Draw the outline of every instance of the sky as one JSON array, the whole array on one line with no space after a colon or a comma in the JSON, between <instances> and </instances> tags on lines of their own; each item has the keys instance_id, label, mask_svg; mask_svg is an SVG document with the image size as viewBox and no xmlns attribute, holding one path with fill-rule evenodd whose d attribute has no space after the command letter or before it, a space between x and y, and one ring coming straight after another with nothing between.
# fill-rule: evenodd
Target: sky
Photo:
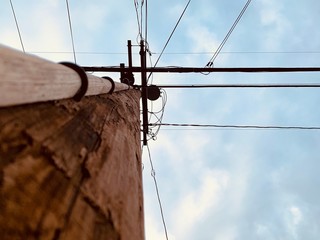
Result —
<instances>
[{"instance_id":1,"label":"sky","mask_svg":"<svg viewBox=\"0 0 320 240\"><path fill-rule=\"evenodd\" d=\"M148 142L158 185L169 239L183 240L199 239L203 240L274 239L288 240L297 239L311 240L320 238L320 174L320 130L267 130L171 127L163 126L154 140ZM289 67L320 66L320 33L317 26L320 21L320 2L316 0L293 1L289 0L253 0L214 63L214 67ZM320 126L320 113L317 109L320 102L320 89L312 88L278 89L166 89L167 99L162 123L300 126ZM137 45L139 40L137 18L133 1L89 0L69 0L77 62L81 66L117 66L121 63L127 63L127 39ZM204 67L227 33L247 0L192 0L157 66L185 66ZM23 1L13 0L25 51L53 61L73 61L72 47L65 0L38 1L34 0ZM153 84L216 84L319 83L320 73L213 73L208 75L196 74L159 73L152 76ZM148 65L154 64L186 4L187 0L159 1L148 0L148 33L147 40L152 53ZM143 171L146 239L158 240L166 239L146 148L143 148ZM21 50L20 43L9 1L2 1L0 6L0 43ZM148 105L155 112L162 109L162 99ZM134 46L134 65L139 65L139 48ZM136 83L140 83L140 75L135 73ZM109 74L115 79L119 79L118 74ZM136 0L140 7L142 1Z\"/></svg>"}]
</instances>

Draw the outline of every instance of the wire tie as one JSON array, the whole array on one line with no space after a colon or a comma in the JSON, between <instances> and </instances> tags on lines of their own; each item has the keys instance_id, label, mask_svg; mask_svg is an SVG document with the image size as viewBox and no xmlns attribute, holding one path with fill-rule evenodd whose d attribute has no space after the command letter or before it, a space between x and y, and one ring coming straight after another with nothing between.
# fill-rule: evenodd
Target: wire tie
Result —
<instances>
[{"instance_id":1,"label":"wire tie","mask_svg":"<svg viewBox=\"0 0 320 240\"><path fill-rule=\"evenodd\" d=\"M75 95L73 97L74 100L78 102L84 97L87 91L88 87L88 78L86 73L83 68L76 64L69 62L60 62L59 64L63 65L74 70L79 76L81 80L81 85L79 89Z\"/></svg>"},{"instance_id":2,"label":"wire tie","mask_svg":"<svg viewBox=\"0 0 320 240\"><path fill-rule=\"evenodd\" d=\"M111 83L111 87L108 93L108 94L112 94L114 91L115 87L115 83L112 78L111 78L107 76L103 76L102 78L107 80Z\"/></svg>"}]
</instances>

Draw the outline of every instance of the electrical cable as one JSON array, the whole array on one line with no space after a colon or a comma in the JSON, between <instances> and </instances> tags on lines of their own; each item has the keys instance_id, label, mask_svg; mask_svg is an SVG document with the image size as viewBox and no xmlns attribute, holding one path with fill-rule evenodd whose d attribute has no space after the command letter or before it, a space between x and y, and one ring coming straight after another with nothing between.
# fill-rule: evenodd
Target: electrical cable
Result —
<instances>
[{"instance_id":1,"label":"electrical cable","mask_svg":"<svg viewBox=\"0 0 320 240\"><path fill-rule=\"evenodd\" d=\"M221 51L220 54L320 54L320 51L225 51ZM83 51L81 52L77 51L77 54L90 55L126 55L129 53L121 52L97 52ZM163 53L163 55L205 55L215 53L213 52L165 52L167 53ZM73 52L68 51L28 51L25 53L38 54L69 54ZM150 54L154 55L158 55L161 53L155 52L149 52ZM134 55L138 55L140 53L131 53Z\"/></svg>"},{"instance_id":2,"label":"electrical cable","mask_svg":"<svg viewBox=\"0 0 320 240\"><path fill-rule=\"evenodd\" d=\"M162 50L159 56L154 65L154 69L156 67L163 54L174 33L181 20L189 5L191 1L192 0L189 0L186 5L177 22L169 37ZM150 73L147 79L147 82L152 74L153 73L151 73Z\"/></svg>"},{"instance_id":3,"label":"electrical cable","mask_svg":"<svg viewBox=\"0 0 320 240\"><path fill-rule=\"evenodd\" d=\"M161 109L158 111L150 111L149 114L150 112L149 122L151 122L152 118L152 117L156 118L156 122L152 123L153 124L161 124L163 120L165 109L167 102L167 94L165 90L163 89L161 89L161 93L162 105ZM150 123L149 125L149 131L148 135L150 136L150 139L147 140L153 139L151 140L156 140L156 138L160 130L161 126L161 125L154 126L150 126ZM159 114L160 116L157 115ZM157 130L154 130L155 129Z\"/></svg>"},{"instance_id":4,"label":"electrical cable","mask_svg":"<svg viewBox=\"0 0 320 240\"><path fill-rule=\"evenodd\" d=\"M220 54L320 54L320 51L221 51ZM129 53L121 52L99 52L83 51L81 52L77 51L77 54L108 55L126 55ZM163 55L205 55L215 53L213 52L165 52L167 53L163 53ZM26 53L39 54L69 54L73 52L68 51L29 51ZM161 53L155 52L151 52L152 55L158 55ZM131 53L134 55L138 55L140 53Z\"/></svg>"},{"instance_id":5,"label":"electrical cable","mask_svg":"<svg viewBox=\"0 0 320 240\"><path fill-rule=\"evenodd\" d=\"M147 45L148 39L148 35L147 37L148 33L148 0L145 0L145 41Z\"/></svg>"},{"instance_id":6,"label":"electrical cable","mask_svg":"<svg viewBox=\"0 0 320 240\"><path fill-rule=\"evenodd\" d=\"M151 169L151 175L153 178L155 186L157 196L160 210L161 215L164 229L166 238L166 240L170 239L168 237L168 236L166 224L164 216L163 207L162 209L162 204L160 196L157 182L156 175L153 164L152 160L151 155L150 149L148 143L147 146L148 153Z\"/></svg>"},{"instance_id":7,"label":"electrical cable","mask_svg":"<svg viewBox=\"0 0 320 240\"><path fill-rule=\"evenodd\" d=\"M212 57L207 64L206 67L212 67L214 63L215 60L221 51L223 47L240 20L247 9L251 2L251 0L248 0L238 16L232 26L223 40Z\"/></svg>"},{"instance_id":8,"label":"electrical cable","mask_svg":"<svg viewBox=\"0 0 320 240\"><path fill-rule=\"evenodd\" d=\"M195 124L175 123L156 123L154 124L148 124L151 126L161 126L180 127L192 127L211 128L225 128L244 129L260 129L279 130L320 130L320 126L281 126L261 125L229 125L209 124Z\"/></svg>"},{"instance_id":9,"label":"electrical cable","mask_svg":"<svg viewBox=\"0 0 320 240\"><path fill-rule=\"evenodd\" d=\"M219 55L220 54L320 54L320 51L220 51ZM163 53L163 55L202 55L213 54L216 52L166 52L168 53ZM159 53L155 52L152 54L157 55L161 53Z\"/></svg>"},{"instance_id":10,"label":"electrical cable","mask_svg":"<svg viewBox=\"0 0 320 240\"><path fill-rule=\"evenodd\" d=\"M68 0L66 0L66 4L68 17L69 25L70 33L72 44L73 52L74 62L77 63L76 58L75 48L74 41L73 33L72 29L71 18L69 6Z\"/></svg>"},{"instance_id":11,"label":"electrical cable","mask_svg":"<svg viewBox=\"0 0 320 240\"><path fill-rule=\"evenodd\" d=\"M148 2L147 0L141 0L143 1L142 5L145 1L145 37L144 39L145 51L148 55L149 56L150 66L153 67L152 59L151 56L152 56L150 48L148 41ZM152 117L153 116L155 116L157 118L156 114L153 112L153 108L154 106L152 100L151 102L151 111L148 111L149 116L148 118L148 122L150 122ZM154 139L156 138L156 134L153 133L151 129L148 130L150 131L146 134L149 135L150 135L152 139ZM152 83L153 79L153 77L151 80ZM141 7L141 11L142 13L142 9ZM142 41L142 36L141 39ZM142 19L142 16L141 17ZM143 115L143 112L142 113Z\"/></svg>"},{"instance_id":12,"label":"electrical cable","mask_svg":"<svg viewBox=\"0 0 320 240\"><path fill-rule=\"evenodd\" d=\"M144 0L141 0L141 6L139 7L141 7L140 11L140 15L141 29L140 28L141 35L141 39L140 40L144 39L143 38L142 31L143 33L143 12Z\"/></svg>"},{"instance_id":13,"label":"electrical cable","mask_svg":"<svg viewBox=\"0 0 320 240\"><path fill-rule=\"evenodd\" d=\"M225 37L219 46L217 50L214 54L212 58L210 59L209 64L210 65L212 65L220 52L233 31L242 17L247 8L251 2L251 0L248 0L244 7L243 8L235 21Z\"/></svg>"},{"instance_id":14,"label":"electrical cable","mask_svg":"<svg viewBox=\"0 0 320 240\"><path fill-rule=\"evenodd\" d=\"M286 83L288 84L205 84L201 85L201 84L181 85L156 85L160 88L319 88L320 84L315 83L303 84L302 83L296 84L292 84Z\"/></svg>"},{"instance_id":15,"label":"electrical cable","mask_svg":"<svg viewBox=\"0 0 320 240\"><path fill-rule=\"evenodd\" d=\"M137 42L139 42L138 38L139 36L141 40L142 39L141 26L139 16L139 11L138 9L139 5L138 0L134 0L134 4L135 8L136 16L138 27L138 33Z\"/></svg>"},{"instance_id":16,"label":"electrical cable","mask_svg":"<svg viewBox=\"0 0 320 240\"><path fill-rule=\"evenodd\" d=\"M14 18L15 22L19 37L22 49L25 54L25 50L21 35L20 29L18 23L14 8L12 1L13 0L10 0L10 3Z\"/></svg>"},{"instance_id":17,"label":"electrical cable","mask_svg":"<svg viewBox=\"0 0 320 240\"><path fill-rule=\"evenodd\" d=\"M261 73L261 72L265 73L278 72L276 73L283 72L320 72L320 67L316 66L306 67L219 67L211 68L201 67L203 68L195 67L190 67L168 66L163 67L158 67L146 68L146 71L152 73L190 73L213 72L227 72L231 73L231 72L254 73ZM96 67L82 66L86 71L103 72L118 72L122 69L119 67L112 66ZM130 70L133 72L141 72L141 67L132 67Z\"/></svg>"}]
</instances>

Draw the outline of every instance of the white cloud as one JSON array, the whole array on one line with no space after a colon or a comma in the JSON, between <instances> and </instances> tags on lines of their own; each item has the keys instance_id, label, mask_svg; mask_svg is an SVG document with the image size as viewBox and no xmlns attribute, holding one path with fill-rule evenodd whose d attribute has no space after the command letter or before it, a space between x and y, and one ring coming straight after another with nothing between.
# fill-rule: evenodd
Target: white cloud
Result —
<instances>
[{"instance_id":1,"label":"white cloud","mask_svg":"<svg viewBox=\"0 0 320 240\"><path fill-rule=\"evenodd\" d=\"M221 195L228 185L229 177L228 173L222 171L210 170L212 171L207 171L204 175L200 176L200 184L197 188L193 189L180 198L179 203L179 207L172 213L175 218L175 234L178 239L185 239L194 229L193 227L210 212L212 212L214 208L218 203L221 199Z\"/></svg>"},{"instance_id":2,"label":"white cloud","mask_svg":"<svg viewBox=\"0 0 320 240\"><path fill-rule=\"evenodd\" d=\"M107 20L106 17L110 15L111 15L110 10L110 8L106 7L104 3L104 5L100 4L93 4L88 2L85 6L78 7L75 3L74 5L75 5L73 9L72 16L74 21L73 22L79 27L83 28L87 31L85 32L101 31L105 25ZM85 11L83 10L85 7Z\"/></svg>"},{"instance_id":3,"label":"white cloud","mask_svg":"<svg viewBox=\"0 0 320 240\"><path fill-rule=\"evenodd\" d=\"M303 216L301 210L296 206L292 206L287 209L287 222L288 234L290 234L291 235L293 239L298 239L298 233L299 225L301 222L303 218Z\"/></svg>"},{"instance_id":4,"label":"white cloud","mask_svg":"<svg viewBox=\"0 0 320 240\"><path fill-rule=\"evenodd\" d=\"M264 225L260 224L256 224L256 231L258 235L263 236L267 234L268 232L268 227Z\"/></svg>"},{"instance_id":5,"label":"white cloud","mask_svg":"<svg viewBox=\"0 0 320 240\"><path fill-rule=\"evenodd\" d=\"M192 42L192 51L197 52L211 52L215 50L219 46L219 42L217 38L213 32L206 27L202 25L195 24L191 24L188 29L188 35L190 39Z\"/></svg>"},{"instance_id":6,"label":"white cloud","mask_svg":"<svg viewBox=\"0 0 320 240\"><path fill-rule=\"evenodd\" d=\"M162 223L162 221L159 213L157 216L158 217L156 217L149 212L145 212L145 235L147 240L161 240L165 239L165 235L164 226L160 223ZM174 240L176 239L175 236L170 233L170 230L171 229L167 229L169 232L167 233L169 239Z\"/></svg>"},{"instance_id":7,"label":"white cloud","mask_svg":"<svg viewBox=\"0 0 320 240\"><path fill-rule=\"evenodd\" d=\"M292 221L293 225L297 225L301 222L302 218L302 214L301 210L297 207L295 206L293 206L289 208L289 211L292 217Z\"/></svg>"},{"instance_id":8,"label":"white cloud","mask_svg":"<svg viewBox=\"0 0 320 240\"><path fill-rule=\"evenodd\" d=\"M72 51L70 36L66 22L66 11L61 12L60 5L53 1L48 2L50 3L39 3L31 2L26 11L21 11L21 6L16 6L16 12L19 25L24 46L27 52L32 52L34 51L39 52L43 51L47 52L58 51ZM18 33L16 28L7 29L2 26L4 30L0 30L3 34L1 40L3 44L19 49L21 49L21 45L18 37ZM70 54L65 55L49 54L39 54L40 56L54 61L71 60L73 56Z\"/></svg>"},{"instance_id":9,"label":"white cloud","mask_svg":"<svg viewBox=\"0 0 320 240\"><path fill-rule=\"evenodd\" d=\"M260 3L260 20L263 27L262 32L264 39L263 45L265 50L275 50L279 48L279 46L283 46L284 42L287 37L292 35L292 25L286 17L284 13L284 7L279 1L261 0Z\"/></svg>"}]
</instances>

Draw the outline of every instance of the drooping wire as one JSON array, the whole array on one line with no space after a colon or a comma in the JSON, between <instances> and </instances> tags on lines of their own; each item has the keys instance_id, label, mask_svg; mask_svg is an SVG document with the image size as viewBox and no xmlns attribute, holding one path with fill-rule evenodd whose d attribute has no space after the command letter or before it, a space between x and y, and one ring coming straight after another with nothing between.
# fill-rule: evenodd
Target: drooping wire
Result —
<instances>
[{"instance_id":1,"label":"drooping wire","mask_svg":"<svg viewBox=\"0 0 320 240\"><path fill-rule=\"evenodd\" d=\"M168 236L166 224L163 210L162 205L162 204L160 196L157 182L156 175L153 164L152 160L151 155L150 149L148 144L146 145L147 147L148 153L150 165L151 167L151 175L154 181L155 187L156 192L159 206L162 220L165 233L166 239L167 240L169 239Z\"/></svg>"},{"instance_id":2,"label":"drooping wire","mask_svg":"<svg viewBox=\"0 0 320 240\"><path fill-rule=\"evenodd\" d=\"M141 14L140 20L141 22L139 30L140 39L144 42L145 46L145 50L149 57L151 69L153 67L151 55L152 57L152 55L149 44L147 40L148 36L148 1L146 0L141 0L140 12ZM163 89L160 94L162 101L162 107L160 111L153 111L154 106L152 102L151 103L151 109L152 110L148 111L149 117L148 122L150 122L152 118L156 118L156 123L161 123L164 113L164 109L166 104L167 98L166 92ZM149 138L148 140L152 139L155 140L158 133L160 129L160 127L151 127L150 129L149 127L149 131L147 134ZM145 27L145 34L144 39L142 35L143 17L143 7L145 4ZM137 17L138 21L139 21L138 5L137 0L135 0L135 5ZM147 82L149 80L151 75L147 78ZM152 85L153 78L151 79L151 83ZM180 17L179 21L180 21L182 17ZM191 0L189 0L190 3ZM173 32L171 35L172 36Z\"/></svg>"},{"instance_id":3,"label":"drooping wire","mask_svg":"<svg viewBox=\"0 0 320 240\"><path fill-rule=\"evenodd\" d=\"M145 42L148 43L148 0L145 0Z\"/></svg>"},{"instance_id":4,"label":"drooping wire","mask_svg":"<svg viewBox=\"0 0 320 240\"><path fill-rule=\"evenodd\" d=\"M261 125L229 125L209 124L195 124L175 123L151 123L148 125L153 126L159 126L180 127L190 127L211 128L223 128L244 129L260 129L279 130L320 130L320 126L281 126Z\"/></svg>"},{"instance_id":5,"label":"drooping wire","mask_svg":"<svg viewBox=\"0 0 320 240\"><path fill-rule=\"evenodd\" d=\"M148 54L150 61L150 65L152 68L152 58L151 60L152 53L150 49L150 46L148 40L148 0L142 0L145 1L145 34L144 38L145 46L146 53Z\"/></svg>"},{"instance_id":6,"label":"drooping wire","mask_svg":"<svg viewBox=\"0 0 320 240\"><path fill-rule=\"evenodd\" d=\"M159 56L154 65L154 67L156 67L163 54L163 53L165 50L173 35L180 22L188 7L191 1L192 0L189 0L186 5L177 22L169 37L162 50ZM151 72L148 77L147 80L149 80L149 79L152 74L152 72Z\"/></svg>"},{"instance_id":7,"label":"drooping wire","mask_svg":"<svg viewBox=\"0 0 320 240\"><path fill-rule=\"evenodd\" d=\"M25 50L21 35L20 29L18 23L14 8L12 1L13 0L10 0L10 3L11 7L15 22L19 37L22 49L25 54Z\"/></svg>"},{"instance_id":8,"label":"drooping wire","mask_svg":"<svg viewBox=\"0 0 320 240\"><path fill-rule=\"evenodd\" d=\"M149 111L150 116L149 121L150 123L152 119L155 119L155 122L150 124L149 125L149 132L148 134L150 137L149 141L151 139L156 140L156 138L160 130L164 115L165 109L167 102L167 94L165 90L163 89L161 89L161 95L162 105L161 109L157 111L152 111L154 110ZM159 124L161 125L158 125Z\"/></svg>"},{"instance_id":9,"label":"drooping wire","mask_svg":"<svg viewBox=\"0 0 320 240\"><path fill-rule=\"evenodd\" d=\"M138 31L137 42L138 44L142 38L141 26L140 22L139 9L139 5L138 0L134 0L134 5L136 14L136 18L138 27Z\"/></svg>"},{"instance_id":10,"label":"drooping wire","mask_svg":"<svg viewBox=\"0 0 320 240\"><path fill-rule=\"evenodd\" d=\"M73 34L72 27L71 18L69 5L68 0L66 0L66 4L68 17L69 26L71 39L72 42L73 54L75 64L77 62L76 59L75 47Z\"/></svg>"},{"instance_id":11,"label":"drooping wire","mask_svg":"<svg viewBox=\"0 0 320 240\"><path fill-rule=\"evenodd\" d=\"M239 22L245 12L250 4L252 0L248 0L245 5L236 19L225 37L215 52L212 57L207 64L206 67L213 67L214 62L217 57L233 31Z\"/></svg>"},{"instance_id":12,"label":"drooping wire","mask_svg":"<svg viewBox=\"0 0 320 240\"><path fill-rule=\"evenodd\" d=\"M143 12L144 0L141 0L141 4L140 7L141 7L140 11L140 15L141 29L140 28L141 35L141 39L143 39L143 34L142 36L143 28Z\"/></svg>"}]
</instances>

